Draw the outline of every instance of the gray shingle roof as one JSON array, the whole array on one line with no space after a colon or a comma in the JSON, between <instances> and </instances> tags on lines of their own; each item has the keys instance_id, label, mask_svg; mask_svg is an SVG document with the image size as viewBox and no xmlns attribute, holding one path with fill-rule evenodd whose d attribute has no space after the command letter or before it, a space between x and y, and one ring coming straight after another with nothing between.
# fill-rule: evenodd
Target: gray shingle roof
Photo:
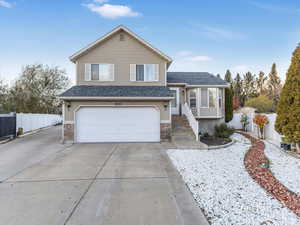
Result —
<instances>
[{"instance_id":1,"label":"gray shingle roof","mask_svg":"<svg viewBox=\"0 0 300 225\"><path fill-rule=\"evenodd\" d=\"M167 82L170 83L185 83L189 85L227 85L227 81L226 83L223 79L219 78L218 77L206 72L167 72Z\"/></svg>"},{"instance_id":2,"label":"gray shingle roof","mask_svg":"<svg viewBox=\"0 0 300 225\"><path fill-rule=\"evenodd\" d=\"M169 88L164 86L99 86L78 85L72 87L60 95L60 97L172 97L172 94Z\"/></svg>"}]
</instances>

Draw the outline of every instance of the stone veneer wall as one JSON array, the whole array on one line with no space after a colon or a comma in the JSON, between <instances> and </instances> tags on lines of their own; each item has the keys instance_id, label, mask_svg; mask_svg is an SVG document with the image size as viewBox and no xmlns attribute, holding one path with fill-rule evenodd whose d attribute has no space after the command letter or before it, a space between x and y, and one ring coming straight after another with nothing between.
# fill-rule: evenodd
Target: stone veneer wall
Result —
<instances>
[{"instance_id":1,"label":"stone veneer wall","mask_svg":"<svg viewBox=\"0 0 300 225\"><path fill-rule=\"evenodd\" d=\"M170 141L171 139L171 132L172 126L171 128L171 123L161 123L160 125L161 141Z\"/></svg>"},{"instance_id":2,"label":"stone veneer wall","mask_svg":"<svg viewBox=\"0 0 300 225\"><path fill-rule=\"evenodd\" d=\"M63 143L74 143L74 124L64 124L63 127L64 131L63 132Z\"/></svg>"}]
</instances>

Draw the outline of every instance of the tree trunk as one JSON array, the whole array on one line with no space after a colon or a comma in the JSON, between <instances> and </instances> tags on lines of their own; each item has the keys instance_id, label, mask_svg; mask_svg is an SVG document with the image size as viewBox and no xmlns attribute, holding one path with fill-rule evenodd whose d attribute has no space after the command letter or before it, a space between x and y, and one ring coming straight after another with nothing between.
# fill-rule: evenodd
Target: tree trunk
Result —
<instances>
[{"instance_id":1,"label":"tree trunk","mask_svg":"<svg viewBox=\"0 0 300 225\"><path fill-rule=\"evenodd\" d=\"M300 153L300 143L296 143L296 151L299 155Z\"/></svg>"}]
</instances>

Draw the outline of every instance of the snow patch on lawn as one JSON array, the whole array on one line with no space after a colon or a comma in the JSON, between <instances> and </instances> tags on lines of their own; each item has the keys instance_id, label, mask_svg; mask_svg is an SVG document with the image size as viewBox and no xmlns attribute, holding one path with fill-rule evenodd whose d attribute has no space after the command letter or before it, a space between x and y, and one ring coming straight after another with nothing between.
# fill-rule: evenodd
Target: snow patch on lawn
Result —
<instances>
[{"instance_id":1,"label":"snow patch on lawn","mask_svg":"<svg viewBox=\"0 0 300 225\"><path fill-rule=\"evenodd\" d=\"M290 156L283 152L273 145L266 142L265 143L266 147L265 149L265 153L267 157L270 161L271 162L270 169L276 178L285 186L291 191L295 193L300 196L300 159Z\"/></svg>"},{"instance_id":2,"label":"snow patch on lawn","mask_svg":"<svg viewBox=\"0 0 300 225\"><path fill-rule=\"evenodd\" d=\"M270 195L256 183L253 180L246 171L244 167L244 156L250 146L249 140L239 134L235 134L231 137L237 142L230 147L214 150L168 150L168 154L190 189L195 199L204 212L208 219L212 225L293 225L300 224L300 219Z\"/></svg>"}]
</instances>

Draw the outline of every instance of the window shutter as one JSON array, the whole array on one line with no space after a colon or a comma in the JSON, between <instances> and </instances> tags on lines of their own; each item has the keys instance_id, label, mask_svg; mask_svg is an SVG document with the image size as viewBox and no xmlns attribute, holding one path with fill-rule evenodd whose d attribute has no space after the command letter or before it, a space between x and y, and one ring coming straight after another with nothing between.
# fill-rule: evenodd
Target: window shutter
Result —
<instances>
[{"instance_id":1,"label":"window shutter","mask_svg":"<svg viewBox=\"0 0 300 225\"><path fill-rule=\"evenodd\" d=\"M85 81L91 81L91 64L85 64Z\"/></svg>"},{"instance_id":2,"label":"window shutter","mask_svg":"<svg viewBox=\"0 0 300 225\"><path fill-rule=\"evenodd\" d=\"M110 80L110 81L114 81L114 64L110 64L109 68Z\"/></svg>"},{"instance_id":3,"label":"window shutter","mask_svg":"<svg viewBox=\"0 0 300 225\"><path fill-rule=\"evenodd\" d=\"M130 81L136 81L136 64L130 64Z\"/></svg>"},{"instance_id":4,"label":"window shutter","mask_svg":"<svg viewBox=\"0 0 300 225\"><path fill-rule=\"evenodd\" d=\"M158 81L159 79L159 64L155 64L155 81Z\"/></svg>"}]
</instances>

